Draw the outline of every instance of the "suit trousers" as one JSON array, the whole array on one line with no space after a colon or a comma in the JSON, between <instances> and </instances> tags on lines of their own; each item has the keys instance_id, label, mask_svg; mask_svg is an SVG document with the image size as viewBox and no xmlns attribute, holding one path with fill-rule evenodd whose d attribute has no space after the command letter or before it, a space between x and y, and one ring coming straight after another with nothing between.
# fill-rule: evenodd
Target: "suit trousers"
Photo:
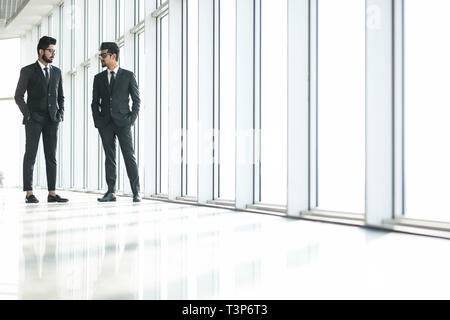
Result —
<instances>
[{"instance_id":1,"label":"suit trousers","mask_svg":"<svg viewBox=\"0 0 450 320\"><path fill-rule=\"evenodd\" d=\"M35 162L41 134L43 138L43 142L46 165L47 184L49 192L55 190L56 180L56 172L57 168L56 155L58 123L49 120L44 124L36 121L32 119L25 122L26 141L25 152L23 164L23 191L29 191L33 190L33 174Z\"/></svg>"},{"instance_id":2,"label":"suit trousers","mask_svg":"<svg viewBox=\"0 0 450 320\"><path fill-rule=\"evenodd\" d=\"M120 127L116 126L112 121L104 128L99 128L99 132L101 137L105 155L105 166L106 180L108 187L108 192L115 192L117 176L116 173L116 137L118 139L122 153L131 187L133 194L140 193L139 174L134 149L131 129L131 125Z\"/></svg>"}]
</instances>

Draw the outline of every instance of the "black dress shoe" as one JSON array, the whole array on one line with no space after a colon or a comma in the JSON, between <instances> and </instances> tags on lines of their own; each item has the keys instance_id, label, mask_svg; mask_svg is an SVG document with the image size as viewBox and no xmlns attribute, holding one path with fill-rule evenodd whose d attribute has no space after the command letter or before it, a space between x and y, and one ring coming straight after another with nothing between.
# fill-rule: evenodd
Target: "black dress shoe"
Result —
<instances>
[{"instance_id":1,"label":"black dress shoe","mask_svg":"<svg viewBox=\"0 0 450 320\"><path fill-rule=\"evenodd\" d=\"M116 201L116 199L115 194L111 192L108 192L101 198L96 199L100 202L111 202Z\"/></svg>"},{"instance_id":2,"label":"black dress shoe","mask_svg":"<svg viewBox=\"0 0 450 320\"><path fill-rule=\"evenodd\" d=\"M28 196L26 197L26 201L24 202L29 203L39 203L39 200L33 195Z\"/></svg>"},{"instance_id":3,"label":"black dress shoe","mask_svg":"<svg viewBox=\"0 0 450 320\"><path fill-rule=\"evenodd\" d=\"M48 195L48 202L51 203L57 202L58 203L64 203L70 201L67 199L63 198L58 195L52 196L53 195Z\"/></svg>"},{"instance_id":4,"label":"black dress shoe","mask_svg":"<svg viewBox=\"0 0 450 320\"><path fill-rule=\"evenodd\" d=\"M141 202L141 198L139 194L134 194L133 197L133 202Z\"/></svg>"}]
</instances>

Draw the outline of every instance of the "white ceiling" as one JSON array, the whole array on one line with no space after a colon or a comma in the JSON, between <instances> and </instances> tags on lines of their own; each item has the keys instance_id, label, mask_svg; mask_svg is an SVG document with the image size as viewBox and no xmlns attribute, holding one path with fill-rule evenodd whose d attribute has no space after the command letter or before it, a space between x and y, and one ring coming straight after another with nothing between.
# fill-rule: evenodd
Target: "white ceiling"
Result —
<instances>
[{"instance_id":1,"label":"white ceiling","mask_svg":"<svg viewBox=\"0 0 450 320\"><path fill-rule=\"evenodd\" d=\"M0 0L0 19L5 23L7 23L7 21L13 19L17 12L18 12L22 9L21 8L27 4L29 0Z\"/></svg>"},{"instance_id":2,"label":"white ceiling","mask_svg":"<svg viewBox=\"0 0 450 320\"><path fill-rule=\"evenodd\" d=\"M0 0L0 39L4 39L20 37L22 36L34 26L40 24L43 18L48 16L49 13L53 10L55 6L62 2L61 0ZM13 18L8 20L9 17Z\"/></svg>"}]
</instances>

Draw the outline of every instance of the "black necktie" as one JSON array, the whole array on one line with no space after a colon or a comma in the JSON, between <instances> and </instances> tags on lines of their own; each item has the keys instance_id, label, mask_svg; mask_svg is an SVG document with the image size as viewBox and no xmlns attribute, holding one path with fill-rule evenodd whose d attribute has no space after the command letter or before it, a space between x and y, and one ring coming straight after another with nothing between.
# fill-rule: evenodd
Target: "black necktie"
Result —
<instances>
[{"instance_id":1,"label":"black necktie","mask_svg":"<svg viewBox=\"0 0 450 320\"><path fill-rule=\"evenodd\" d=\"M48 68L46 67L44 68L45 74L45 79L48 86L49 81L49 77Z\"/></svg>"},{"instance_id":2,"label":"black necktie","mask_svg":"<svg viewBox=\"0 0 450 320\"><path fill-rule=\"evenodd\" d=\"M112 90L115 79L115 72L113 71L110 72L111 77L110 80L110 90Z\"/></svg>"}]
</instances>

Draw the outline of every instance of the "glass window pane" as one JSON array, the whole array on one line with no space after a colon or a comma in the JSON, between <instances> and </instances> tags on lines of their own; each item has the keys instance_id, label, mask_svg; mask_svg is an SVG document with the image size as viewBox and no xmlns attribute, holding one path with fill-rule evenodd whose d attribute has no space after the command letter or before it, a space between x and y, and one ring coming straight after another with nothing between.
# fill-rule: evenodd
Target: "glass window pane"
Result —
<instances>
[{"instance_id":1,"label":"glass window pane","mask_svg":"<svg viewBox=\"0 0 450 320\"><path fill-rule=\"evenodd\" d=\"M7 157L5 151L0 158L0 186L14 187L22 184L22 166L16 164L21 164L23 160L23 152L21 148L23 141L21 141L21 133L24 129L19 125L23 120L22 114L13 99L10 100L0 100L0 108L2 111L2 116L0 120L0 126L4 133L8 133L8 138L4 137L0 142L1 150L7 150ZM21 58L21 42L19 38L0 41L0 47L9 49L0 51L0 57L1 61L8 61L3 66L3 71L8 77L9 81L4 81L0 87L0 98L11 98L14 96L21 69L24 65L21 65L20 56Z\"/></svg>"},{"instance_id":2,"label":"glass window pane","mask_svg":"<svg viewBox=\"0 0 450 320\"><path fill-rule=\"evenodd\" d=\"M17 39L0 40L1 48L8 48L8 50L1 50L0 55L3 59L3 61L8 61L4 65L3 69L5 74L8 75L8 81L3 81L0 87L0 98L10 98L14 97L15 92L20 73L20 56L20 38L15 38Z\"/></svg>"},{"instance_id":3,"label":"glass window pane","mask_svg":"<svg viewBox=\"0 0 450 320\"><path fill-rule=\"evenodd\" d=\"M287 183L287 59L287 0L277 1L276 5L270 0L261 0L261 12L260 16L261 22L261 33L260 44L261 48L260 91L260 117L259 121L260 129L260 195L255 196L263 203L286 205Z\"/></svg>"},{"instance_id":4,"label":"glass window pane","mask_svg":"<svg viewBox=\"0 0 450 320\"><path fill-rule=\"evenodd\" d=\"M139 134L135 134L135 144L137 160L139 166L141 158L141 149L142 135L144 131L145 125L145 121L140 120L144 113L145 105L145 70L146 66L145 53L145 33L141 32L138 36L138 54L137 61L138 65L137 72L137 78L139 87L141 102L141 108L140 117L138 117L137 124L135 127L135 132Z\"/></svg>"},{"instance_id":5,"label":"glass window pane","mask_svg":"<svg viewBox=\"0 0 450 320\"><path fill-rule=\"evenodd\" d=\"M159 64L158 62L159 70L158 80L159 82L159 101L157 119L157 148L158 152L157 163L158 167L157 169L158 179L157 192L160 194L168 194L168 149L169 145L168 136L168 16L166 15L160 19L159 24Z\"/></svg>"},{"instance_id":6,"label":"glass window pane","mask_svg":"<svg viewBox=\"0 0 450 320\"><path fill-rule=\"evenodd\" d=\"M318 5L318 38L317 129L318 204L319 209L364 213L365 179L365 2L360 0L319 0Z\"/></svg>"},{"instance_id":7,"label":"glass window pane","mask_svg":"<svg viewBox=\"0 0 450 320\"><path fill-rule=\"evenodd\" d=\"M196 197L197 193L198 135L198 0L188 0L184 2L185 25L184 36L184 71L183 80L184 84L183 89L184 98L183 109L183 195Z\"/></svg>"},{"instance_id":8,"label":"glass window pane","mask_svg":"<svg viewBox=\"0 0 450 320\"><path fill-rule=\"evenodd\" d=\"M123 36L125 33L125 0L119 0L120 4L120 23L119 21L120 31L119 36Z\"/></svg>"},{"instance_id":9,"label":"glass window pane","mask_svg":"<svg viewBox=\"0 0 450 320\"><path fill-rule=\"evenodd\" d=\"M0 147L4 150L8 150L8 156L4 156L0 157L0 187L6 186L7 187L16 187L22 184L22 166L16 165L23 162L24 151L20 150L24 141L21 141L21 135L22 127L16 125L22 122L23 117L14 100L0 100L0 107L3 112L3 115L0 119L0 125L5 134L7 131L10 139L0 139ZM14 65L14 70L12 74L20 75L20 69L18 65ZM3 46L3 41L11 41L9 40L1 40L0 42ZM17 56L21 56L17 50Z\"/></svg>"},{"instance_id":10,"label":"glass window pane","mask_svg":"<svg viewBox=\"0 0 450 320\"><path fill-rule=\"evenodd\" d=\"M145 0L138 0L139 4L139 19L138 23L143 20L145 19Z\"/></svg>"},{"instance_id":11,"label":"glass window pane","mask_svg":"<svg viewBox=\"0 0 450 320\"><path fill-rule=\"evenodd\" d=\"M99 14L100 25L99 26L100 38L101 42L106 41L107 39L107 8L107 4L106 0L100 0L101 10L101 11ZM99 62L99 66L101 66L100 61Z\"/></svg>"},{"instance_id":12,"label":"glass window pane","mask_svg":"<svg viewBox=\"0 0 450 320\"><path fill-rule=\"evenodd\" d=\"M116 35L115 33L116 39L117 39L124 35L125 25L124 26L125 14L125 0L115 0L115 11L116 9L115 18L116 20L115 29Z\"/></svg>"},{"instance_id":13,"label":"glass window pane","mask_svg":"<svg viewBox=\"0 0 450 320\"><path fill-rule=\"evenodd\" d=\"M218 62L218 75L216 82L218 99L216 109L216 115L217 136L215 149L217 153L216 158L216 175L215 179L217 182L215 197L230 200L235 200L235 92L235 57L236 7L236 1L218 0L217 13L219 30L216 34L218 42L218 48L216 58L216 62Z\"/></svg>"},{"instance_id":14,"label":"glass window pane","mask_svg":"<svg viewBox=\"0 0 450 320\"><path fill-rule=\"evenodd\" d=\"M450 138L450 99L448 94L450 67L450 42L448 37L450 28L450 21L447 16L450 9L450 2L446 0L431 0L426 2L418 0L404 0L404 7L404 144L405 217L431 220L450 221L450 208L447 201L450 190L448 182L450 178L450 149L448 145Z\"/></svg>"}]
</instances>

